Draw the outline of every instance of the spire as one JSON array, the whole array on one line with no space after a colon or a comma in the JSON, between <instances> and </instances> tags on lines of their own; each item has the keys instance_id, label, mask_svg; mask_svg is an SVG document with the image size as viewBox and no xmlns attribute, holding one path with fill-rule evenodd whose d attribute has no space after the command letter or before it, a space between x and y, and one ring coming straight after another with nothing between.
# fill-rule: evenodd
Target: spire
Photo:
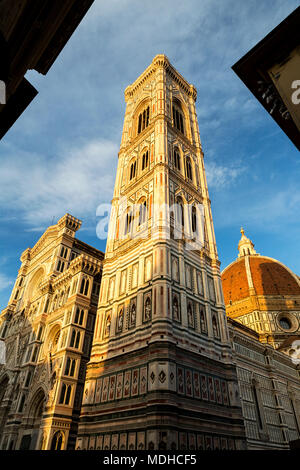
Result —
<instances>
[{"instance_id":1,"label":"spire","mask_svg":"<svg viewBox=\"0 0 300 470\"><path fill-rule=\"evenodd\" d=\"M242 257L248 255L257 255L257 254L254 248L254 244L252 242L245 234L243 227L242 226L240 231L241 233L241 238L238 245L239 254L238 257Z\"/></svg>"}]
</instances>

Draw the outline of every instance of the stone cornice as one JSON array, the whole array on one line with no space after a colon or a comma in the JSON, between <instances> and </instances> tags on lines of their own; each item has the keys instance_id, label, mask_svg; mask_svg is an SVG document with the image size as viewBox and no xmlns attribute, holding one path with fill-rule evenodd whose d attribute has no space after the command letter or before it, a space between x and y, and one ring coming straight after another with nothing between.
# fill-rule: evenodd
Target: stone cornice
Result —
<instances>
[{"instance_id":1,"label":"stone cornice","mask_svg":"<svg viewBox=\"0 0 300 470\"><path fill-rule=\"evenodd\" d=\"M43 294L48 293L68 283L73 276L79 272L83 272L89 275L94 276L102 271L102 261L96 259L84 254L82 254L70 262L69 268L65 271L57 276L53 273L49 278L45 280L41 283L40 288Z\"/></svg>"},{"instance_id":2,"label":"stone cornice","mask_svg":"<svg viewBox=\"0 0 300 470\"><path fill-rule=\"evenodd\" d=\"M78 219L71 215L67 213L57 222L57 227L61 230L64 228L66 228L70 230L75 232L80 229L82 223L81 220Z\"/></svg>"},{"instance_id":3,"label":"stone cornice","mask_svg":"<svg viewBox=\"0 0 300 470\"><path fill-rule=\"evenodd\" d=\"M158 54L153 58L152 62L142 74L131 85L126 88L124 93L126 103L130 99L149 78L160 68L165 69L168 74L181 88L187 95L191 97L196 101L197 97L197 91L195 87L191 84L186 81L182 76L171 64L167 56L163 54Z\"/></svg>"},{"instance_id":4,"label":"stone cornice","mask_svg":"<svg viewBox=\"0 0 300 470\"><path fill-rule=\"evenodd\" d=\"M81 271L89 275L94 276L100 273L102 269L103 262L92 257L84 254L81 254L81 255L74 259L70 264L70 265L69 269L72 274L72 275L76 274Z\"/></svg>"}]
</instances>

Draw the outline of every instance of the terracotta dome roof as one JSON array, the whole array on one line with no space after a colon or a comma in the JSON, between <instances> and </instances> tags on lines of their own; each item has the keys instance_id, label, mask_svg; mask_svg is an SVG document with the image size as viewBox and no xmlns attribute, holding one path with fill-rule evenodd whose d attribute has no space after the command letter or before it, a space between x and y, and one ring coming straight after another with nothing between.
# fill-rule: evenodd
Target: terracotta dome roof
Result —
<instances>
[{"instance_id":1,"label":"terracotta dome roof","mask_svg":"<svg viewBox=\"0 0 300 470\"><path fill-rule=\"evenodd\" d=\"M223 291L224 295L225 305L229 304L230 299L233 302L240 300L249 296L249 289L246 270L245 265L245 260L241 259L231 264L228 268L223 271L222 276L222 283Z\"/></svg>"},{"instance_id":2,"label":"terracotta dome roof","mask_svg":"<svg viewBox=\"0 0 300 470\"><path fill-rule=\"evenodd\" d=\"M254 288L257 295L300 295L300 284L286 267L274 259L256 255L251 256L246 256L249 261L250 272ZM243 257L234 262L225 269L222 274L222 283L224 295L225 305L229 305L230 301L234 302L244 299L250 295L249 288L249 282L245 263L247 258Z\"/></svg>"}]
</instances>

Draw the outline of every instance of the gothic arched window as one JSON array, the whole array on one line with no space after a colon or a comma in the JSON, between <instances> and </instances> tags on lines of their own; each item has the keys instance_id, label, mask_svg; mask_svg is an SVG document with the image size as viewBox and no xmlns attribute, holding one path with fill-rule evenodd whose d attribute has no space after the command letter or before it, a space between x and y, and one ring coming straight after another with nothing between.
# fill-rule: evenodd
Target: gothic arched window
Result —
<instances>
[{"instance_id":1,"label":"gothic arched window","mask_svg":"<svg viewBox=\"0 0 300 470\"><path fill-rule=\"evenodd\" d=\"M82 309L77 308L76 311L74 322L75 323L81 325L83 324L84 314L84 310Z\"/></svg>"},{"instance_id":2,"label":"gothic arched window","mask_svg":"<svg viewBox=\"0 0 300 470\"><path fill-rule=\"evenodd\" d=\"M173 124L183 135L184 133L184 123L183 114L180 102L176 100L176 101L173 102L172 113L173 111Z\"/></svg>"},{"instance_id":3,"label":"gothic arched window","mask_svg":"<svg viewBox=\"0 0 300 470\"><path fill-rule=\"evenodd\" d=\"M68 358L67 361L65 371L65 375L73 377L75 372L76 360L74 359Z\"/></svg>"},{"instance_id":4,"label":"gothic arched window","mask_svg":"<svg viewBox=\"0 0 300 470\"><path fill-rule=\"evenodd\" d=\"M139 114L138 121L138 132L136 133L140 134L144 129L148 127L149 123L150 107L148 106Z\"/></svg>"},{"instance_id":5,"label":"gothic arched window","mask_svg":"<svg viewBox=\"0 0 300 470\"><path fill-rule=\"evenodd\" d=\"M132 180L136 175L136 161L133 161L130 166L130 180Z\"/></svg>"},{"instance_id":6,"label":"gothic arched window","mask_svg":"<svg viewBox=\"0 0 300 470\"><path fill-rule=\"evenodd\" d=\"M66 386L67 385L63 384L61 390L60 398L59 403L61 404L65 403L64 402L66 391Z\"/></svg>"},{"instance_id":7,"label":"gothic arched window","mask_svg":"<svg viewBox=\"0 0 300 470\"><path fill-rule=\"evenodd\" d=\"M197 215L195 206L193 206L192 209L192 231L194 234L197 230Z\"/></svg>"},{"instance_id":8,"label":"gothic arched window","mask_svg":"<svg viewBox=\"0 0 300 470\"><path fill-rule=\"evenodd\" d=\"M68 385L65 399L65 403L67 406L70 402L71 392L72 389L71 385Z\"/></svg>"},{"instance_id":9,"label":"gothic arched window","mask_svg":"<svg viewBox=\"0 0 300 470\"><path fill-rule=\"evenodd\" d=\"M54 434L51 445L51 450L60 450L62 449L63 439L63 435L61 431L58 431Z\"/></svg>"},{"instance_id":10,"label":"gothic arched window","mask_svg":"<svg viewBox=\"0 0 300 470\"><path fill-rule=\"evenodd\" d=\"M133 218L131 211L130 209L126 214L125 223L124 233L125 237L126 235L131 233Z\"/></svg>"},{"instance_id":11,"label":"gothic arched window","mask_svg":"<svg viewBox=\"0 0 300 470\"><path fill-rule=\"evenodd\" d=\"M59 403L62 404L69 405L71 396L72 386L70 385L66 385L64 382L61 389L61 391Z\"/></svg>"},{"instance_id":12,"label":"gothic arched window","mask_svg":"<svg viewBox=\"0 0 300 470\"><path fill-rule=\"evenodd\" d=\"M71 359L69 357L67 360L65 371L65 375L69 375L71 363Z\"/></svg>"},{"instance_id":13,"label":"gothic arched window","mask_svg":"<svg viewBox=\"0 0 300 470\"><path fill-rule=\"evenodd\" d=\"M80 338L80 332L77 332L76 337L75 346L73 346L77 349L79 348Z\"/></svg>"},{"instance_id":14,"label":"gothic arched window","mask_svg":"<svg viewBox=\"0 0 300 470\"><path fill-rule=\"evenodd\" d=\"M177 146L174 150L174 164L175 168L179 171L181 170L180 158L180 154L178 149Z\"/></svg>"},{"instance_id":15,"label":"gothic arched window","mask_svg":"<svg viewBox=\"0 0 300 470\"><path fill-rule=\"evenodd\" d=\"M0 386L0 403L1 403L3 398L4 398L9 382L9 380L7 376L1 381Z\"/></svg>"},{"instance_id":16,"label":"gothic arched window","mask_svg":"<svg viewBox=\"0 0 300 470\"><path fill-rule=\"evenodd\" d=\"M149 153L148 155L148 149L147 151L143 153L142 160L142 171L148 167L149 157L148 158Z\"/></svg>"},{"instance_id":17,"label":"gothic arched window","mask_svg":"<svg viewBox=\"0 0 300 470\"><path fill-rule=\"evenodd\" d=\"M35 346L31 362L33 362L33 363L37 361L38 352L39 348L38 346Z\"/></svg>"},{"instance_id":18,"label":"gothic arched window","mask_svg":"<svg viewBox=\"0 0 300 470\"><path fill-rule=\"evenodd\" d=\"M191 180L191 181L193 180L192 175L192 167L190 157L187 157L186 160L186 174L187 178Z\"/></svg>"},{"instance_id":19,"label":"gothic arched window","mask_svg":"<svg viewBox=\"0 0 300 470\"><path fill-rule=\"evenodd\" d=\"M177 208L177 227L180 228L180 227L183 228L184 226L184 206L183 201L181 197L178 197L176 202Z\"/></svg>"},{"instance_id":20,"label":"gothic arched window","mask_svg":"<svg viewBox=\"0 0 300 470\"><path fill-rule=\"evenodd\" d=\"M80 332L76 332L76 331L77 330L73 329L70 343L70 347L78 348L80 339Z\"/></svg>"},{"instance_id":21,"label":"gothic arched window","mask_svg":"<svg viewBox=\"0 0 300 470\"><path fill-rule=\"evenodd\" d=\"M88 295L89 285L89 281L88 279L84 277L82 280L80 288L80 294L82 294L86 296Z\"/></svg>"},{"instance_id":22,"label":"gothic arched window","mask_svg":"<svg viewBox=\"0 0 300 470\"><path fill-rule=\"evenodd\" d=\"M140 208L139 206L138 226L139 226L145 223L147 218L147 204L146 200L145 200L139 204Z\"/></svg>"},{"instance_id":23,"label":"gothic arched window","mask_svg":"<svg viewBox=\"0 0 300 470\"><path fill-rule=\"evenodd\" d=\"M70 376L74 377L72 376L74 376L76 364L76 360L74 359L73 358L70 372Z\"/></svg>"}]
</instances>

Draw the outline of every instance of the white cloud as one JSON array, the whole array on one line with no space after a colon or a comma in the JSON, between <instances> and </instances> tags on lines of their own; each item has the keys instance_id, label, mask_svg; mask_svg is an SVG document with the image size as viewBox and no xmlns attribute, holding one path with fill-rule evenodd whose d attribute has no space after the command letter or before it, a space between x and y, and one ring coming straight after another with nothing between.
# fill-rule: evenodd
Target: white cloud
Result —
<instances>
[{"instance_id":1,"label":"white cloud","mask_svg":"<svg viewBox=\"0 0 300 470\"><path fill-rule=\"evenodd\" d=\"M61 146L55 158L48 155L38 155L22 151L12 146L6 146L6 151L0 162L0 208L21 214L20 219L28 223L31 230L40 230L44 224L49 225L53 217L58 218L67 212L79 217L89 217L95 215L98 204L102 202L107 202L111 201L118 158L118 144L105 140L94 140L75 146Z\"/></svg>"},{"instance_id":2,"label":"white cloud","mask_svg":"<svg viewBox=\"0 0 300 470\"><path fill-rule=\"evenodd\" d=\"M11 286L13 284L13 280L8 277L4 274L0 272L0 291L4 290Z\"/></svg>"},{"instance_id":3,"label":"white cloud","mask_svg":"<svg viewBox=\"0 0 300 470\"><path fill-rule=\"evenodd\" d=\"M231 186L234 181L247 169L243 166L232 168L219 165L214 162L206 162L205 164L208 188L221 189L227 188L227 187Z\"/></svg>"}]
</instances>

